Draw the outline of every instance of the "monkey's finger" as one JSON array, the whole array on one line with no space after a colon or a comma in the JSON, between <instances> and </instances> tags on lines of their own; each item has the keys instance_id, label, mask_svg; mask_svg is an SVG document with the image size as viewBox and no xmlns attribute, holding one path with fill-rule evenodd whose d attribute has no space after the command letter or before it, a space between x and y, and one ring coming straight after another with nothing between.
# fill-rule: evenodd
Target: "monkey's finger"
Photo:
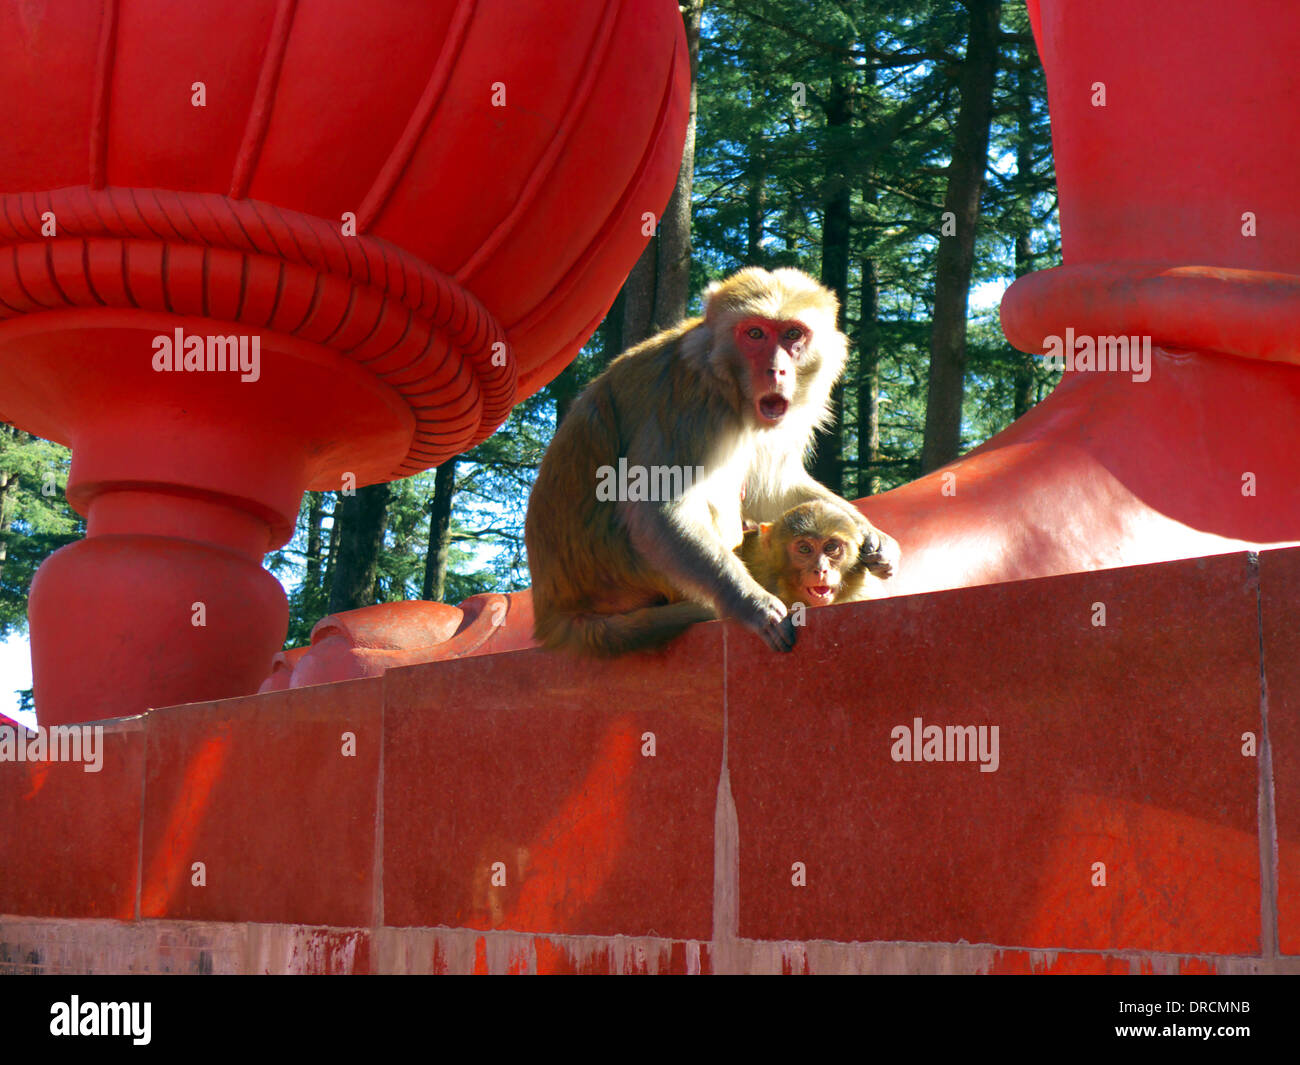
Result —
<instances>
[{"instance_id":1,"label":"monkey's finger","mask_svg":"<svg viewBox=\"0 0 1300 1065\"><path fill-rule=\"evenodd\" d=\"M867 552L865 543L860 556L868 571L880 578L890 578L901 559L901 550L897 542L891 536L881 533L878 545L873 551Z\"/></svg>"},{"instance_id":2,"label":"monkey's finger","mask_svg":"<svg viewBox=\"0 0 1300 1065\"><path fill-rule=\"evenodd\" d=\"M777 623L766 626L762 633L764 639L773 650L783 653L793 651L797 637L797 631L791 617L787 616Z\"/></svg>"},{"instance_id":3,"label":"monkey's finger","mask_svg":"<svg viewBox=\"0 0 1300 1065\"><path fill-rule=\"evenodd\" d=\"M870 573L879 578L887 578L893 575L894 568L892 562L887 558L883 556L874 556L866 560L866 567Z\"/></svg>"},{"instance_id":4,"label":"monkey's finger","mask_svg":"<svg viewBox=\"0 0 1300 1065\"><path fill-rule=\"evenodd\" d=\"M779 631L786 643L786 651L792 651L798 638L798 630L794 623L794 618L788 615L783 618L778 627Z\"/></svg>"}]
</instances>

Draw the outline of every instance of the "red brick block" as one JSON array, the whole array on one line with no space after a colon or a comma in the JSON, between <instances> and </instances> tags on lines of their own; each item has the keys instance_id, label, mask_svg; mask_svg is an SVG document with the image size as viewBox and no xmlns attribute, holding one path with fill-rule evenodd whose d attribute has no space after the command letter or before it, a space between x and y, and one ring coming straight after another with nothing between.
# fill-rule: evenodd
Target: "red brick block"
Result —
<instances>
[{"instance_id":1,"label":"red brick block","mask_svg":"<svg viewBox=\"0 0 1300 1065\"><path fill-rule=\"evenodd\" d=\"M137 717L103 723L102 746L96 744L100 768L92 772L95 761L68 761L0 761L0 819L6 827L0 838L0 912L37 917L94 917L130 920L136 912L144 748L143 720Z\"/></svg>"},{"instance_id":2,"label":"red brick block","mask_svg":"<svg viewBox=\"0 0 1300 1065\"><path fill-rule=\"evenodd\" d=\"M814 611L793 655L776 657L728 630L728 758L740 829L739 934L759 939L981 943L1030 948L1250 954L1259 952L1260 892L1256 813L1259 759L1242 755L1242 733L1260 733L1256 572L1245 553L982 587ZM894 761L895 728L924 725L998 727L998 768L984 773L976 761ZM805 863L807 887L792 886L796 862Z\"/></svg>"},{"instance_id":3,"label":"red brick block","mask_svg":"<svg viewBox=\"0 0 1300 1065\"><path fill-rule=\"evenodd\" d=\"M721 747L722 666L720 625L699 626L667 649L600 663L537 650L406 667L387 672L384 767L384 922L389 925L436 925L560 934L618 935L707 940L711 933L713 875L713 825Z\"/></svg>"},{"instance_id":4,"label":"red brick block","mask_svg":"<svg viewBox=\"0 0 1300 1065\"><path fill-rule=\"evenodd\" d=\"M1268 704L1268 726L1272 752L1273 794L1276 825L1278 936L1280 953L1300 955L1300 548L1261 552L1260 566L1262 640Z\"/></svg>"},{"instance_id":5,"label":"red brick block","mask_svg":"<svg viewBox=\"0 0 1300 1065\"><path fill-rule=\"evenodd\" d=\"M372 925L375 914L376 811L382 726L382 683L377 678L154 711L147 719L148 752L145 796L142 916L216 921L275 922L355 927ZM194 884L196 862L203 863L204 886Z\"/></svg>"}]
</instances>

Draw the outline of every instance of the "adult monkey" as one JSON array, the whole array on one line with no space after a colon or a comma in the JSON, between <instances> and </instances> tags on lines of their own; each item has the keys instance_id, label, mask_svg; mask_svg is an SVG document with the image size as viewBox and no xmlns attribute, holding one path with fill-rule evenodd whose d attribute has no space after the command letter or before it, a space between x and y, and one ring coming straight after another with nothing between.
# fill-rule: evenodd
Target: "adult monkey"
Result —
<instances>
[{"instance_id":1,"label":"adult monkey","mask_svg":"<svg viewBox=\"0 0 1300 1065\"><path fill-rule=\"evenodd\" d=\"M688 320L619 356L575 401L543 458L526 516L526 541L532 578L536 638L546 646L609 655L663 643L694 623L723 615L754 629L774 650L791 651L796 635L782 600L757 584L733 551L742 541L742 520L773 521L798 503L817 499L847 514L862 533L872 570L886 576L898 556L897 544L807 473L803 464L815 430L829 420L829 393L846 365L847 340L836 328L837 300L832 293L798 270L748 268L708 288L704 318ZM606 499L596 492L623 458L629 471L675 470L684 490L670 499Z\"/></svg>"}]
</instances>

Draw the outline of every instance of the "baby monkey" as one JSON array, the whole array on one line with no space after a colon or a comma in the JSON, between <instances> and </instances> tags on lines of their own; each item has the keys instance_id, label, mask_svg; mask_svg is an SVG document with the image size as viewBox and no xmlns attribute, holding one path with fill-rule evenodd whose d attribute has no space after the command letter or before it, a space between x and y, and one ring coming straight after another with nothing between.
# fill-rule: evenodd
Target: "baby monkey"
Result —
<instances>
[{"instance_id":1,"label":"baby monkey","mask_svg":"<svg viewBox=\"0 0 1300 1065\"><path fill-rule=\"evenodd\" d=\"M864 586L869 556L863 554L864 535L847 514L821 501L810 501L788 509L778 521L747 530L737 552L755 580L789 607L799 602L810 608L866 599ZM886 578L892 570L888 564L878 561L872 572Z\"/></svg>"}]
</instances>

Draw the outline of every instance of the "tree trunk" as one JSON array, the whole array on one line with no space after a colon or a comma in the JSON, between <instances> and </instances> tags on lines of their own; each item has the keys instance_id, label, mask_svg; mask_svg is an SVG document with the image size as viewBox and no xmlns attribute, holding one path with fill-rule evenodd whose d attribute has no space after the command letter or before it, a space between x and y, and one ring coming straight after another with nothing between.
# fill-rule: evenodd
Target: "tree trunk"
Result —
<instances>
[{"instance_id":1,"label":"tree trunk","mask_svg":"<svg viewBox=\"0 0 1300 1065\"><path fill-rule=\"evenodd\" d=\"M691 83L688 122L677 182L662 220L658 239L657 276L652 327L656 332L682 321L686 316L690 285L692 196L697 112L697 78L701 19L704 0L683 0L680 7L685 26L689 54Z\"/></svg>"},{"instance_id":2,"label":"tree trunk","mask_svg":"<svg viewBox=\"0 0 1300 1065\"><path fill-rule=\"evenodd\" d=\"M833 79L827 104L828 142L830 150L826 155L827 170L823 207L821 282L836 293L840 303L839 326L843 330L847 308L850 243L852 225L850 187L842 171L851 151L852 90L847 75L840 73ZM814 477L837 494L843 492L843 381L833 391L831 400L833 419L828 428L816 434L816 452L809 471Z\"/></svg>"},{"instance_id":3,"label":"tree trunk","mask_svg":"<svg viewBox=\"0 0 1300 1065\"><path fill-rule=\"evenodd\" d=\"M602 370L625 350L623 326L624 300L622 292L620 292L603 321L600 330L603 345L597 369Z\"/></svg>"},{"instance_id":4,"label":"tree trunk","mask_svg":"<svg viewBox=\"0 0 1300 1065\"><path fill-rule=\"evenodd\" d=\"M555 400L555 423L557 430L572 404L580 393L580 385L576 360L568 365L551 383L550 390Z\"/></svg>"},{"instance_id":5,"label":"tree trunk","mask_svg":"<svg viewBox=\"0 0 1300 1065\"><path fill-rule=\"evenodd\" d=\"M761 141L752 146L749 155L748 175L746 233L746 260L748 264L762 265L765 259L762 243L765 231L766 191L766 162L765 147Z\"/></svg>"},{"instance_id":6,"label":"tree trunk","mask_svg":"<svg viewBox=\"0 0 1300 1065\"><path fill-rule=\"evenodd\" d=\"M0 469L0 576L2 576L7 562L7 538L5 534L10 531L17 509L16 497L21 488L18 471ZM32 437L13 426L0 422L0 432L9 438L8 445L13 446L30 441Z\"/></svg>"},{"instance_id":7,"label":"tree trunk","mask_svg":"<svg viewBox=\"0 0 1300 1065\"><path fill-rule=\"evenodd\" d=\"M1027 47L1021 46L1016 84L1017 133L1017 166L1016 181L1019 195L1023 200L1020 213L1021 225L1015 239L1015 276L1019 278L1033 270L1033 259L1030 246L1030 232L1033 214L1033 150L1032 107L1027 64L1033 61ZM1014 377L1014 417L1019 418L1028 411L1034 402L1034 356L1020 351Z\"/></svg>"},{"instance_id":8,"label":"tree trunk","mask_svg":"<svg viewBox=\"0 0 1300 1065\"><path fill-rule=\"evenodd\" d=\"M0 577L2 577L7 560L7 540L6 535L12 523L10 509L7 505L11 488L16 484L16 475L7 470L0 470Z\"/></svg>"},{"instance_id":9,"label":"tree trunk","mask_svg":"<svg viewBox=\"0 0 1300 1065\"><path fill-rule=\"evenodd\" d=\"M655 330L652 322L658 237L652 237L623 284L620 294L623 302L623 314L621 328L625 345L630 348L654 334Z\"/></svg>"},{"instance_id":10,"label":"tree trunk","mask_svg":"<svg viewBox=\"0 0 1300 1065\"><path fill-rule=\"evenodd\" d=\"M325 553L325 567L321 590L322 602L328 603L333 583L342 535L344 497L339 493L333 493L330 516L332 517L332 523L324 549Z\"/></svg>"},{"instance_id":11,"label":"tree trunk","mask_svg":"<svg viewBox=\"0 0 1300 1065\"><path fill-rule=\"evenodd\" d=\"M322 577L322 551L323 493L313 491L308 493L307 539L306 548L305 581L310 588L319 589Z\"/></svg>"},{"instance_id":12,"label":"tree trunk","mask_svg":"<svg viewBox=\"0 0 1300 1065\"><path fill-rule=\"evenodd\" d=\"M680 7L685 26L690 58L691 86L689 118L677 183L654 236L641 255L624 285L623 345L630 347L685 319L689 296L691 249L690 232L697 102L696 84L701 16L704 0L682 0Z\"/></svg>"},{"instance_id":13,"label":"tree trunk","mask_svg":"<svg viewBox=\"0 0 1300 1065\"><path fill-rule=\"evenodd\" d=\"M330 592L328 609L330 613L357 608L375 603L375 585L378 568L378 557L383 541L391 492L387 482L357 489L356 495L343 497L343 527L338 546L338 556Z\"/></svg>"},{"instance_id":14,"label":"tree trunk","mask_svg":"<svg viewBox=\"0 0 1300 1065\"><path fill-rule=\"evenodd\" d=\"M430 523L429 540L421 598L428 601L440 601L444 598L450 536L452 505L455 488L455 473L458 457L453 457L438 467L435 476L435 489L430 508Z\"/></svg>"},{"instance_id":15,"label":"tree trunk","mask_svg":"<svg viewBox=\"0 0 1300 1065\"><path fill-rule=\"evenodd\" d=\"M879 333L877 324L879 292L875 258L864 258L861 262L861 283L857 378L857 404L859 415L858 438L858 468L856 489L859 496L874 495L880 491L878 464L880 459L879 440Z\"/></svg>"},{"instance_id":16,"label":"tree trunk","mask_svg":"<svg viewBox=\"0 0 1300 1065\"><path fill-rule=\"evenodd\" d=\"M0 577L2 577L7 560L7 539L5 535L8 531L12 522L6 503L11 486L16 482L16 477L8 471L0 470Z\"/></svg>"},{"instance_id":17,"label":"tree trunk","mask_svg":"<svg viewBox=\"0 0 1300 1065\"><path fill-rule=\"evenodd\" d=\"M961 97L944 205L944 217L955 217L955 233L941 236L937 255L929 385L921 469L925 474L958 457L960 446L966 346L967 310L980 202L986 168L994 84L998 57L998 35L1001 0L966 0L969 13L968 44L962 70Z\"/></svg>"},{"instance_id":18,"label":"tree trunk","mask_svg":"<svg viewBox=\"0 0 1300 1065\"><path fill-rule=\"evenodd\" d=\"M1013 402L1014 418L1018 419L1033 406L1035 389L1034 356L1023 352L1016 352L1019 357L1014 374L1014 391ZM1016 278L1032 270L1028 233L1021 233L1016 235L1015 246L1015 266Z\"/></svg>"}]
</instances>

